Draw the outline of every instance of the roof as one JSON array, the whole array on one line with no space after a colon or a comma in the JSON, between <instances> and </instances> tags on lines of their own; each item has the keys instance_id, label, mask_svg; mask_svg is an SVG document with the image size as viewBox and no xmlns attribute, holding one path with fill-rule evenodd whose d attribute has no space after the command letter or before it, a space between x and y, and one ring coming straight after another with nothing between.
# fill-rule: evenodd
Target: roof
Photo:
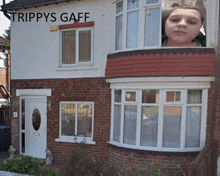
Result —
<instances>
[{"instance_id":1,"label":"roof","mask_svg":"<svg viewBox=\"0 0 220 176\"><path fill-rule=\"evenodd\" d=\"M9 48L10 46L10 41L0 36L0 48L5 47L5 48Z\"/></svg>"},{"instance_id":2,"label":"roof","mask_svg":"<svg viewBox=\"0 0 220 176\"><path fill-rule=\"evenodd\" d=\"M57 4L62 2L77 1L81 1L79 0L15 0L11 2L2 6L1 6L3 11L6 10L10 10L8 11L15 10L16 10L24 8L34 7L46 5L53 4Z\"/></svg>"}]
</instances>

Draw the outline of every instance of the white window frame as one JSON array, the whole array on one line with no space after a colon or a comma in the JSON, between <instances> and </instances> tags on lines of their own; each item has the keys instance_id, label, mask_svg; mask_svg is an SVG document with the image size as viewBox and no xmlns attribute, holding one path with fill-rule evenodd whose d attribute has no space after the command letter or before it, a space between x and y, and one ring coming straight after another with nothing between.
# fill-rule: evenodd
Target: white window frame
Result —
<instances>
[{"instance_id":1,"label":"white window frame","mask_svg":"<svg viewBox=\"0 0 220 176\"><path fill-rule=\"evenodd\" d=\"M93 66L93 45L94 47L93 40L94 31L93 33L93 27L80 27L78 28L74 28L64 29L60 30L60 59L59 64L60 68L67 68L88 67ZM62 32L65 31L74 31L72 30L76 31L76 46L75 44L76 50L76 62L73 64L62 64ZM85 31L87 30L91 30L91 46L90 61L88 62L79 62L79 32L81 31Z\"/></svg>"},{"instance_id":2,"label":"white window frame","mask_svg":"<svg viewBox=\"0 0 220 176\"><path fill-rule=\"evenodd\" d=\"M111 121L110 144L121 147L140 150L158 151L169 152L182 152L201 151L205 145L206 135L207 107L208 95L208 88L210 88L210 81L206 80L215 80L212 78L205 79L195 78L186 78L182 80L179 78L168 78L167 81L163 78L145 78L130 79L130 84L129 79L125 78L126 79L117 78L119 79L107 79L107 83L111 83L112 94L111 111ZM141 102L141 95L143 89L159 89L160 94L159 100L159 104L148 104L148 106L159 106L158 124L158 128L157 147L148 147L140 145L141 119L141 107L146 104ZM181 127L180 148L162 148L163 128L163 106L182 106ZM123 136L124 114L123 110L124 105L128 105L124 100L124 92L128 90L137 90L137 99L139 96L139 100L132 105L138 105L136 133L136 145L123 144ZM190 148L185 148L186 110L185 112L187 106L202 106L201 115L200 143L200 147ZM119 142L113 141L114 119L114 105L121 105L121 119L120 134L120 138ZM202 104L187 104L187 98L183 98L187 96L187 90L202 90ZM171 91L181 91L181 102L166 102L166 90ZM114 90L121 90L121 102L114 102ZM130 105L133 103L128 103ZM172 80L171 82L168 80Z\"/></svg>"},{"instance_id":3,"label":"white window frame","mask_svg":"<svg viewBox=\"0 0 220 176\"><path fill-rule=\"evenodd\" d=\"M94 102L86 102L70 101L61 101L59 104L59 138L55 139L56 142L61 142L76 143L80 143L82 142L86 144L95 144L95 141L93 141L94 122ZM62 130L62 107L61 105L66 103L71 104L75 104L76 106L76 115L75 126L77 126L77 104L91 104L92 106L92 124L91 137L87 137L73 136L66 136L62 135L61 128Z\"/></svg>"},{"instance_id":4,"label":"white window frame","mask_svg":"<svg viewBox=\"0 0 220 176\"><path fill-rule=\"evenodd\" d=\"M5 57L4 53L0 52L0 68L6 68L6 61L7 57Z\"/></svg>"},{"instance_id":5,"label":"white window frame","mask_svg":"<svg viewBox=\"0 0 220 176\"><path fill-rule=\"evenodd\" d=\"M162 32L161 30L162 24L162 18L159 27L160 28L159 33L159 46L153 46L145 47L144 45L144 41L145 35L144 37L145 17L145 9L150 9L160 7L160 11L161 19L162 17L162 0L159 0L159 3L155 4L151 4L147 5L145 0L139 0L139 8L135 9L132 9L131 11L135 10L139 10L139 20L138 25L139 23L138 34L138 47L134 48L126 48L126 38L127 18L127 14L129 10L127 10L127 0L112 0L115 5L115 12L114 10L115 18L115 28L114 26L115 34L116 36L116 17L120 15L124 15L122 17L122 49L120 49L116 50L115 45L116 45L116 41L114 39L114 48L115 52L127 51L141 49L145 49L160 48L158 49L164 48L168 48L166 47L162 47L162 38L161 34ZM206 19L206 48L210 48L217 47L218 42L217 37L218 39L218 26L215 24L218 24L218 12L220 9L218 9L219 7L219 1L217 0L207 0ZM116 13L116 4L122 1L123 1L123 11L117 14ZM212 18L213 14L215 14L216 18ZM180 47L174 47L177 48L182 48Z\"/></svg>"},{"instance_id":6,"label":"white window frame","mask_svg":"<svg viewBox=\"0 0 220 176\"><path fill-rule=\"evenodd\" d=\"M6 59L4 58L0 58L0 68L6 68ZM2 65L1 63L2 61Z\"/></svg>"},{"instance_id":7,"label":"white window frame","mask_svg":"<svg viewBox=\"0 0 220 176\"><path fill-rule=\"evenodd\" d=\"M117 14L115 13L115 18L121 15L122 15L122 48L121 50L117 50L115 51L132 50L140 48L157 48L161 46L155 47L156 46L145 47L144 44L144 30L145 25L142 24L145 24L145 9L149 9L156 8L160 7L160 1L162 0L159 0L159 3L156 4L146 5L146 0L139 0L139 7L131 10L127 10L127 0L123 0L123 11ZM127 15L129 12L133 12L135 11L139 11L139 18L138 25L139 23L138 30L138 46L135 48L128 48L126 47L127 37ZM161 44L161 22L160 25L159 35L160 41L159 41ZM122 1L117 1L116 4L119 2L121 2ZM114 11L116 12L116 10Z\"/></svg>"}]
</instances>

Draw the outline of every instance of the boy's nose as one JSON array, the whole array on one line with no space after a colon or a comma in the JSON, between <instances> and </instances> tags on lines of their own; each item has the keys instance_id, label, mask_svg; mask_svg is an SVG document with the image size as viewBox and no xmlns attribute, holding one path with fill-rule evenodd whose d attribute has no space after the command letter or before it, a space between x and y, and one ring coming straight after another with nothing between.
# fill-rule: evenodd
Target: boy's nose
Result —
<instances>
[{"instance_id":1,"label":"boy's nose","mask_svg":"<svg viewBox=\"0 0 220 176\"><path fill-rule=\"evenodd\" d=\"M183 19L179 21L178 26L180 26L185 27L186 25L186 21L187 20Z\"/></svg>"}]
</instances>

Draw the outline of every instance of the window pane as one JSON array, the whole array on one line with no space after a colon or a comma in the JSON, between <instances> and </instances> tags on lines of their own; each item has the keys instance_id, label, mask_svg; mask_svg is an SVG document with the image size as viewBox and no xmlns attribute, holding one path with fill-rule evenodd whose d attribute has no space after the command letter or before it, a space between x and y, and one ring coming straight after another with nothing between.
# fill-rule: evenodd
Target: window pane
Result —
<instances>
[{"instance_id":1,"label":"window pane","mask_svg":"<svg viewBox=\"0 0 220 176\"><path fill-rule=\"evenodd\" d=\"M75 57L76 53L75 48L75 43L76 35L74 30L70 31L63 31L62 34L62 64L74 64L75 62Z\"/></svg>"},{"instance_id":2,"label":"window pane","mask_svg":"<svg viewBox=\"0 0 220 176\"><path fill-rule=\"evenodd\" d=\"M178 107L166 106L168 107L164 107L164 116L163 133L163 147L168 148L179 148L180 146L180 139L181 123L181 119L182 107Z\"/></svg>"},{"instance_id":3,"label":"window pane","mask_svg":"<svg viewBox=\"0 0 220 176\"><path fill-rule=\"evenodd\" d=\"M159 107L153 106L151 107L142 107L142 111L141 126L141 146L156 147L157 147L157 141L158 123L158 113Z\"/></svg>"},{"instance_id":4,"label":"window pane","mask_svg":"<svg viewBox=\"0 0 220 176\"><path fill-rule=\"evenodd\" d=\"M160 34L160 20L161 22L160 8L156 8L152 9L146 9L145 12L145 36L144 46L157 46L161 45L159 44L160 38L159 40Z\"/></svg>"},{"instance_id":5,"label":"window pane","mask_svg":"<svg viewBox=\"0 0 220 176\"><path fill-rule=\"evenodd\" d=\"M121 118L121 105L115 105L114 108L114 123L113 136L113 140L119 142L120 140L120 134Z\"/></svg>"},{"instance_id":6,"label":"window pane","mask_svg":"<svg viewBox=\"0 0 220 176\"><path fill-rule=\"evenodd\" d=\"M78 115L77 119L78 117L77 126L77 136L82 137L92 137L92 105L90 104L83 104L79 103L77 106L78 108L77 113L78 111Z\"/></svg>"},{"instance_id":7,"label":"window pane","mask_svg":"<svg viewBox=\"0 0 220 176\"><path fill-rule=\"evenodd\" d=\"M75 134L75 110L76 112L75 104L65 103L64 105L64 102L61 106L62 119L61 130L61 135L68 136L74 136Z\"/></svg>"},{"instance_id":8,"label":"window pane","mask_svg":"<svg viewBox=\"0 0 220 176\"><path fill-rule=\"evenodd\" d=\"M166 102L177 102L181 101L181 92L179 91L167 91L166 94Z\"/></svg>"},{"instance_id":9,"label":"window pane","mask_svg":"<svg viewBox=\"0 0 220 176\"><path fill-rule=\"evenodd\" d=\"M0 52L0 67L5 67L6 65L6 54L2 52Z\"/></svg>"},{"instance_id":10,"label":"window pane","mask_svg":"<svg viewBox=\"0 0 220 176\"><path fill-rule=\"evenodd\" d=\"M185 146L186 148L195 147L199 147L200 145L200 138L201 120L201 107L187 107L186 124L186 135Z\"/></svg>"},{"instance_id":11,"label":"window pane","mask_svg":"<svg viewBox=\"0 0 220 176\"><path fill-rule=\"evenodd\" d=\"M139 7L139 0L128 0L127 5L127 9L129 10L134 9Z\"/></svg>"},{"instance_id":12,"label":"window pane","mask_svg":"<svg viewBox=\"0 0 220 176\"><path fill-rule=\"evenodd\" d=\"M25 133L22 133L21 136L21 147L22 153L25 153Z\"/></svg>"},{"instance_id":13,"label":"window pane","mask_svg":"<svg viewBox=\"0 0 220 176\"><path fill-rule=\"evenodd\" d=\"M5 59L0 58L0 67L5 67Z\"/></svg>"},{"instance_id":14,"label":"window pane","mask_svg":"<svg viewBox=\"0 0 220 176\"><path fill-rule=\"evenodd\" d=\"M38 131L40 127L41 123L41 115L39 109L36 108L36 110L35 108L32 114L32 123L34 130Z\"/></svg>"},{"instance_id":15,"label":"window pane","mask_svg":"<svg viewBox=\"0 0 220 176\"><path fill-rule=\"evenodd\" d=\"M123 1L119 2L116 4L116 14L117 14L123 11Z\"/></svg>"},{"instance_id":16,"label":"window pane","mask_svg":"<svg viewBox=\"0 0 220 176\"><path fill-rule=\"evenodd\" d=\"M159 90L142 90L142 103L159 103Z\"/></svg>"},{"instance_id":17,"label":"window pane","mask_svg":"<svg viewBox=\"0 0 220 176\"><path fill-rule=\"evenodd\" d=\"M0 53L0 59L6 59L7 58L5 53L1 52Z\"/></svg>"},{"instance_id":18,"label":"window pane","mask_svg":"<svg viewBox=\"0 0 220 176\"><path fill-rule=\"evenodd\" d=\"M159 0L146 0L146 4L154 4L159 3Z\"/></svg>"},{"instance_id":19,"label":"window pane","mask_svg":"<svg viewBox=\"0 0 220 176\"><path fill-rule=\"evenodd\" d=\"M86 30L84 31L80 31L79 34L79 62L89 62L91 59L91 30Z\"/></svg>"},{"instance_id":20,"label":"window pane","mask_svg":"<svg viewBox=\"0 0 220 176\"><path fill-rule=\"evenodd\" d=\"M116 102L121 102L121 90L115 90L114 97L115 95L114 100Z\"/></svg>"},{"instance_id":21,"label":"window pane","mask_svg":"<svg viewBox=\"0 0 220 176\"><path fill-rule=\"evenodd\" d=\"M123 17L122 19L123 16L121 15L117 17L116 18L116 28L115 43L115 49L118 50L122 49L122 21Z\"/></svg>"},{"instance_id":22,"label":"window pane","mask_svg":"<svg viewBox=\"0 0 220 176\"><path fill-rule=\"evenodd\" d=\"M22 130L26 129L25 128L25 100L23 99L21 100L22 108L22 119L21 122L22 120L21 124L22 123L21 127L22 125Z\"/></svg>"},{"instance_id":23,"label":"window pane","mask_svg":"<svg viewBox=\"0 0 220 176\"><path fill-rule=\"evenodd\" d=\"M130 144L135 145L136 143L136 131L137 115L137 107L135 106L128 106L128 105L124 107L124 137L123 142L126 144Z\"/></svg>"},{"instance_id":24,"label":"window pane","mask_svg":"<svg viewBox=\"0 0 220 176\"><path fill-rule=\"evenodd\" d=\"M202 90L188 90L187 103L190 104L202 103Z\"/></svg>"},{"instance_id":25,"label":"window pane","mask_svg":"<svg viewBox=\"0 0 220 176\"><path fill-rule=\"evenodd\" d=\"M125 101L136 101L136 92L126 92L125 95Z\"/></svg>"},{"instance_id":26,"label":"window pane","mask_svg":"<svg viewBox=\"0 0 220 176\"><path fill-rule=\"evenodd\" d=\"M127 14L127 40L126 47L129 48L136 48L138 45L138 27L139 15L139 11L134 11L136 12L131 12Z\"/></svg>"}]
</instances>

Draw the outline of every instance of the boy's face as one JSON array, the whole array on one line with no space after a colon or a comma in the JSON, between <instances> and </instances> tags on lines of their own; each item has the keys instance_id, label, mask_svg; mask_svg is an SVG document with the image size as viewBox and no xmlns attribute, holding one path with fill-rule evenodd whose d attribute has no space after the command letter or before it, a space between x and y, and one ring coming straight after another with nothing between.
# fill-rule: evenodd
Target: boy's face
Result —
<instances>
[{"instance_id":1,"label":"boy's face","mask_svg":"<svg viewBox=\"0 0 220 176\"><path fill-rule=\"evenodd\" d=\"M196 38L197 35L200 30L202 23L200 14L197 10L191 9L178 9L178 8L174 10L167 19L165 25L165 32L168 38L168 40L178 43L187 44L187 43L191 43L194 38Z\"/></svg>"}]
</instances>

